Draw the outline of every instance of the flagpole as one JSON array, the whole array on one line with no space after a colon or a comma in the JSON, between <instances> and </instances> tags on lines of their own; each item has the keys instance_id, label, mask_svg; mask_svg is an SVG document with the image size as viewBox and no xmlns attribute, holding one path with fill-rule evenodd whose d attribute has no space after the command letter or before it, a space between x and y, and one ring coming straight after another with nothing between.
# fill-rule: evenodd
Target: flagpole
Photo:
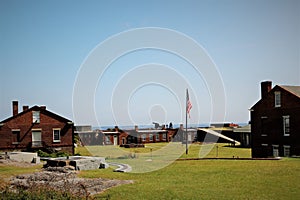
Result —
<instances>
[{"instance_id":1,"label":"flagpole","mask_svg":"<svg viewBox=\"0 0 300 200\"><path fill-rule=\"evenodd\" d=\"M186 134L185 133L186 141L186 156L188 153L188 135L187 128L187 124L188 116L187 118L188 112L188 89L186 89L186 132L185 130Z\"/></svg>"}]
</instances>

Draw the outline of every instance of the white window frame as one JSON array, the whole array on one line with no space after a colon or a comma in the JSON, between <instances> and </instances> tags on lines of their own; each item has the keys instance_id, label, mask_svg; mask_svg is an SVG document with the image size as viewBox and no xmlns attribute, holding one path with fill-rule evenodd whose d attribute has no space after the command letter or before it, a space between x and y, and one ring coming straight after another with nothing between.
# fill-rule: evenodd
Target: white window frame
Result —
<instances>
[{"instance_id":1,"label":"white window frame","mask_svg":"<svg viewBox=\"0 0 300 200\"><path fill-rule=\"evenodd\" d=\"M261 146L267 147L269 145L267 144L261 144Z\"/></svg>"},{"instance_id":2,"label":"white window frame","mask_svg":"<svg viewBox=\"0 0 300 200\"><path fill-rule=\"evenodd\" d=\"M283 150L284 156L285 157L289 157L290 155L290 145L283 145L283 148L284 152Z\"/></svg>"},{"instance_id":3,"label":"white window frame","mask_svg":"<svg viewBox=\"0 0 300 200\"><path fill-rule=\"evenodd\" d=\"M35 123L40 123L40 111L32 111L32 122Z\"/></svg>"},{"instance_id":4,"label":"white window frame","mask_svg":"<svg viewBox=\"0 0 300 200\"><path fill-rule=\"evenodd\" d=\"M59 128L54 128L53 131L53 142L61 142L61 129ZM59 140L55 139L55 131L59 131L59 139L57 139Z\"/></svg>"},{"instance_id":5,"label":"white window frame","mask_svg":"<svg viewBox=\"0 0 300 200\"><path fill-rule=\"evenodd\" d=\"M275 107L281 107L281 92L279 91L275 91L274 94L274 101Z\"/></svg>"},{"instance_id":6,"label":"white window frame","mask_svg":"<svg viewBox=\"0 0 300 200\"><path fill-rule=\"evenodd\" d=\"M269 118L266 116L261 116L261 132L262 130L261 136L266 137L267 135L267 133L265 131L265 124L266 122L265 121Z\"/></svg>"},{"instance_id":7,"label":"white window frame","mask_svg":"<svg viewBox=\"0 0 300 200\"><path fill-rule=\"evenodd\" d=\"M151 141L152 143L153 139L153 134L149 134L149 141Z\"/></svg>"},{"instance_id":8,"label":"white window frame","mask_svg":"<svg viewBox=\"0 0 300 200\"><path fill-rule=\"evenodd\" d=\"M142 134L141 137L143 142L147 141L146 140L146 134Z\"/></svg>"},{"instance_id":9,"label":"white window frame","mask_svg":"<svg viewBox=\"0 0 300 200\"><path fill-rule=\"evenodd\" d=\"M167 140L167 136L166 133L163 133L163 139L164 141Z\"/></svg>"},{"instance_id":10,"label":"white window frame","mask_svg":"<svg viewBox=\"0 0 300 200\"><path fill-rule=\"evenodd\" d=\"M111 143L110 136L109 135L105 135L105 142L106 144L110 144Z\"/></svg>"},{"instance_id":11,"label":"white window frame","mask_svg":"<svg viewBox=\"0 0 300 200\"><path fill-rule=\"evenodd\" d=\"M159 133L156 133L156 141L160 141L160 138Z\"/></svg>"},{"instance_id":12,"label":"white window frame","mask_svg":"<svg viewBox=\"0 0 300 200\"><path fill-rule=\"evenodd\" d=\"M280 153L279 152L279 145L272 145L273 156L275 157L279 157ZM275 153L275 152L279 155L274 155Z\"/></svg>"},{"instance_id":13,"label":"white window frame","mask_svg":"<svg viewBox=\"0 0 300 200\"><path fill-rule=\"evenodd\" d=\"M283 117L283 130L284 136L290 136L290 116L288 115L284 116Z\"/></svg>"}]
</instances>

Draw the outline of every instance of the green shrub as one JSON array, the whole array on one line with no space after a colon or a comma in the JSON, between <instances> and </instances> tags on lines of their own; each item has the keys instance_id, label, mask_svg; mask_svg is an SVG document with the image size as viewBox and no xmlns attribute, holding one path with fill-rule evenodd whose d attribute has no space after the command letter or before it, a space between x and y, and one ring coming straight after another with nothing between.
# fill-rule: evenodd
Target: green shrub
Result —
<instances>
[{"instance_id":1,"label":"green shrub","mask_svg":"<svg viewBox=\"0 0 300 200\"><path fill-rule=\"evenodd\" d=\"M37 152L39 157L54 157L52 158L59 157L65 157L70 156L70 154L65 152L58 152L52 153L50 154L41 150L38 150Z\"/></svg>"}]
</instances>

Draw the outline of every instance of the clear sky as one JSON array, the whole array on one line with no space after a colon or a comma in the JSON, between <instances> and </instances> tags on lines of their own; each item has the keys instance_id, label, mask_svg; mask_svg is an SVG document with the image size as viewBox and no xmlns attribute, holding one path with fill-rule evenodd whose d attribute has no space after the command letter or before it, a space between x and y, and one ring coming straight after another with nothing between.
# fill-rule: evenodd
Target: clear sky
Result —
<instances>
[{"instance_id":1,"label":"clear sky","mask_svg":"<svg viewBox=\"0 0 300 200\"><path fill-rule=\"evenodd\" d=\"M0 0L0 121L12 115L11 100L19 100L20 110L22 105L45 105L50 110L74 121L73 90L81 67L90 54L99 44L112 36L128 30L146 27L157 27L173 30L186 35L201 45L215 64L224 85L226 115L224 120L228 122L249 122L249 109L260 97L260 81L271 80L273 84L292 85L300 85L300 0L257 0L251 0L185 1L168 0L162 1L106 1L102 0L94 1L63 0L43 1ZM184 121L184 111L182 107L185 97L185 86L180 80L190 83L190 98L193 104L190 123L204 123L221 120L212 116L212 107L216 106L207 85L206 79L215 77L204 77L194 72L190 64L172 53L153 49L145 49L139 51L131 52L115 60L98 80L93 99L84 101L83 104L93 102L97 121L84 115L76 119L75 124L112 125L148 124L154 121L161 123L179 123ZM134 82L136 72L140 75L140 82ZM166 85L173 84L176 90L171 91ZM128 90L133 82L135 89ZM77 109L84 113L84 106ZM130 119L125 116L124 112L129 113ZM180 49L180 44L173 45ZM91 87L87 82L86 88ZM143 83L147 78L148 82ZM99 59L103 59L99 54Z\"/></svg>"}]
</instances>

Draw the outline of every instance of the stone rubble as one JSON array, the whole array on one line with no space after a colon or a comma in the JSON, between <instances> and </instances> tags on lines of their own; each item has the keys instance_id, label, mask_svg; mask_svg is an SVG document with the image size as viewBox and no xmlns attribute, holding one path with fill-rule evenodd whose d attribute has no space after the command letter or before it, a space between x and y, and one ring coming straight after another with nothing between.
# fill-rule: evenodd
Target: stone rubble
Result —
<instances>
[{"instance_id":1,"label":"stone rubble","mask_svg":"<svg viewBox=\"0 0 300 200\"><path fill-rule=\"evenodd\" d=\"M74 195L84 197L100 193L109 188L123 184L130 184L134 182L131 180L115 180L100 178L80 178L77 176L77 172L63 167L55 167L53 168L48 168L45 170L31 174L19 175L11 179L10 183L12 189L21 188L26 189L30 189L40 187L45 187L50 188L54 190L61 191L67 191Z\"/></svg>"}]
</instances>

